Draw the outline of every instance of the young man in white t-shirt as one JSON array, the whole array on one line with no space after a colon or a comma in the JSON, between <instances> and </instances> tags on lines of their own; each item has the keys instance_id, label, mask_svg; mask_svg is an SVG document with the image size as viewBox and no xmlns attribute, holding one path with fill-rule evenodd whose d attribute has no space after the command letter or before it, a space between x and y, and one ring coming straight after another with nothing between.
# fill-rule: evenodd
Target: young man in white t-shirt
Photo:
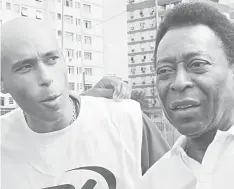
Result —
<instances>
[{"instance_id":1,"label":"young man in white t-shirt","mask_svg":"<svg viewBox=\"0 0 234 189\"><path fill-rule=\"evenodd\" d=\"M150 151L149 144L144 145L144 132L143 125L148 125L143 122L141 110L139 104L130 100L126 100L119 102L102 98L88 97L82 97L69 94L65 60L59 50L56 39L51 30L47 29L43 24L31 19L19 18L6 23L2 28L1 46L2 48L1 67L2 65L1 92L10 93L19 106L19 108L1 117L1 158L2 162L1 169L1 188L6 189L45 189L99 189L136 189L135 183L142 176L142 151ZM168 149L167 144L158 136L162 148L151 157L162 156Z\"/></svg>"}]
</instances>

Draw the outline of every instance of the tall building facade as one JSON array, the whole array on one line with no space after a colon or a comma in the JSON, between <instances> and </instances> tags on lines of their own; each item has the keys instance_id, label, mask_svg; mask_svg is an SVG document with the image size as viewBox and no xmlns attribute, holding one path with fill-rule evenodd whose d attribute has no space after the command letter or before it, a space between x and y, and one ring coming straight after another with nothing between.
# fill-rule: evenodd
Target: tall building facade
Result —
<instances>
[{"instance_id":1,"label":"tall building facade","mask_svg":"<svg viewBox=\"0 0 234 189\"><path fill-rule=\"evenodd\" d=\"M152 119L163 133L168 142L172 145L179 135L177 131L170 124L166 118L160 106L157 91L155 87L156 79L154 65L154 58L155 40L156 36L157 28L161 21L164 17L166 12L174 7L177 3L195 1L197 0L128 0L127 7L128 21L127 19L128 27L128 57L129 81L134 89L139 89L144 91L145 95L144 99L136 99L141 103L143 111ZM226 5L218 4L217 2L216 7L228 18L234 21L234 12L232 8Z\"/></svg>"},{"instance_id":2,"label":"tall building facade","mask_svg":"<svg viewBox=\"0 0 234 189\"><path fill-rule=\"evenodd\" d=\"M144 99L138 99L141 103L143 111L161 128L163 124L163 113L161 108L159 102L157 91L155 87L156 79L155 75L154 58L155 40L157 28L157 24L162 20L164 15L167 10L172 8L178 1L174 1L170 4L167 3L163 4L160 0L158 3L154 0L129 0L127 5L128 19L128 55L129 59L128 63L129 73L129 81L134 89L139 89L144 91L145 95Z\"/></svg>"},{"instance_id":3,"label":"tall building facade","mask_svg":"<svg viewBox=\"0 0 234 189\"><path fill-rule=\"evenodd\" d=\"M104 75L103 50L103 27L102 23L103 19L102 17L103 7L102 0L0 0L0 19L1 25L7 21L17 17L27 17L37 19L42 21L46 21L49 27L52 27L58 40L58 42L66 60L69 85L69 90L79 92L79 93L92 87L92 85L102 78ZM8 95L1 94L1 115L13 109L7 102L12 98ZM13 104L17 107L14 101Z\"/></svg>"}]
</instances>

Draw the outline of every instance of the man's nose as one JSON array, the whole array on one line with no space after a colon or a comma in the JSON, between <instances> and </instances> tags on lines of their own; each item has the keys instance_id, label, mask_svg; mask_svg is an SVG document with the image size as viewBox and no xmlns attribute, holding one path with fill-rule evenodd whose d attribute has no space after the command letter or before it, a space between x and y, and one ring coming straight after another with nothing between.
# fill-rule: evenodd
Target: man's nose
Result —
<instances>
[{"instance_id":1,"label":"man's nose","mask_svg":"<svg viewBox=\"0 0 234 189\"><path fill-rule=\"evenodd\" d=\"M182 63L181 65L178 65L178 67L175 80L171 82L170 89L173 91L182 92L186 89L188 88L192 88L194 84L193 83L191 80L190 76L184 67Z\"/></svg>"},{"instance_id":2,"label":"man's nose","mask_svg":"<svg viewBox=\"0 0 234 189\"><path fill-rule=\"evenodd\" d=\"M52 76L49 66L43 63L44 62L39 62L38 65L38 84L41 86L50 86L53 82Z\"/></svg>"}]
</instances>

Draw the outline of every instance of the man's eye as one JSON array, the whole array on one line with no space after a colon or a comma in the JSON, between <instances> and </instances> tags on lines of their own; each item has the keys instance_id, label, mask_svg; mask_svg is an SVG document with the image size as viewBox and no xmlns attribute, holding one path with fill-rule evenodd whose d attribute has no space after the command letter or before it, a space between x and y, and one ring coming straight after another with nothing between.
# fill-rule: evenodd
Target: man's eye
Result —
<instances>
[{"instance_id":1,"label":"man's eye","mask_svg":"<svg viewBox=\"0 0 234 189\"><path fill-rule=\"evenodd\" d=\"M53 56L49 58L46 62L49 64L56 64L57 62L57 58L58 60L59 56Z\"/></svg>"},{"instance_id":2,"label":"man's eye","mask_svg":"<svg viewBox=\"0 0 234 189\"><path fill-rule=\"evenodd\" d=\"M195 61L193 61L190 65L189 67L192 68L196 69L197 68L201 68L207 66L205 65L209 65L209 62L205 61L197 60Z\"/></svg>"},{"instance_id":3,"label":"man's eye","mask_svg":"<svg viewBox=\"0 0 234 189\"><path fill-rule=\"evenodd\" d=\"M18 72L27 72L31 70L32 66L30 65L25 65L21 67L16 70Z\"/></svg>"},{"instance_id":4,"label":"man's eye","mask_svg":"<svg viewBox=\"0 0 234 189\"><path fill-rule=\"evenodd\" d=\"M157 74L165 74L173 72L172 71L172 69L168 67L164 68L160 68L157 70Z\"/></svg>"}]
</instances>

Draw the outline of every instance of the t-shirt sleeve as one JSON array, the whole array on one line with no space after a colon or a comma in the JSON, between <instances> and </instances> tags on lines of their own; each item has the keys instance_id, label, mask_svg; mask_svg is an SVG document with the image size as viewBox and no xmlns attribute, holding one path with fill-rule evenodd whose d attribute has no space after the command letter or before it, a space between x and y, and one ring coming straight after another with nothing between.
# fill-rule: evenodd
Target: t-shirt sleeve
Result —
<instances>
[{"instance_id":1,"label":"t-shirt sleeve","mask_svg":"<svg viewBox=\"0 0 234 189\"><path fill-rule=\"evenodd\" d=\"M143 113L142 117L143 119L143 127L142 140L141 159L142 175L144 175L149 168L157 161L167 152L170 150L170 146L169 145L163 137L160 131L155 124L151 121L149 117Z\"/></svg>"}]
</instances>

